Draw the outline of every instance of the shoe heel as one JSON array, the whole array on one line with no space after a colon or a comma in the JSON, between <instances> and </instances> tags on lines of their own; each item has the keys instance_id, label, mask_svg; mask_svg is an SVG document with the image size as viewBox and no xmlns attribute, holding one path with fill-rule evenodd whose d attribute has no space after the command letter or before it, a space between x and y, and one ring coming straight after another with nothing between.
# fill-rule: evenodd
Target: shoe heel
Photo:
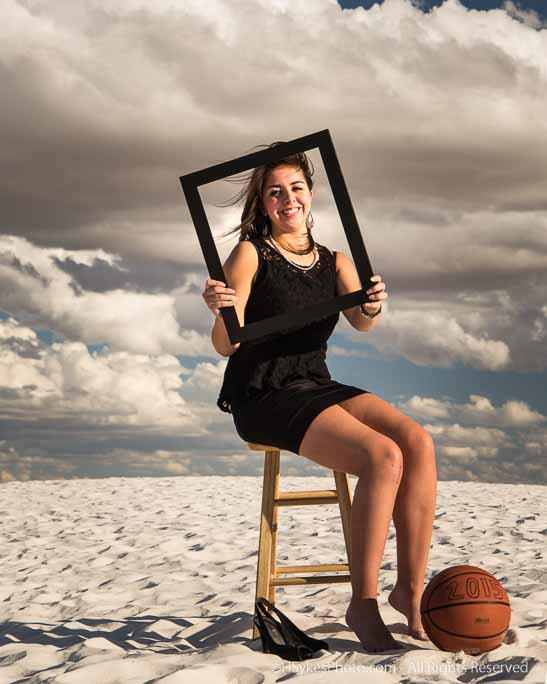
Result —
<instances>
[{"instance_id":1,"label":"shoe heel","mask_svg":"<svg viewBox=\"0 0 547 684\"><path fill-rule=\"evenodd\" d=\"M300 661L312 658L315 652L322 648L328 649L328 643L312 639L296 627L286 616L262 596L255 602L255 610L254 623L258 628L262 642L263 652L275 654L286 660Z\"/></svg>"},{"instance_id":2,"label":"shoe heel","mask_svg":"<svg viewBox=\"0 0 547 684\"><path fill-rule=\"evenodd\" d=\"M262 610L268 610L276 615L280 621L285 631L290 631L289 641L298 641L304 644L314 652L322 649L329 650L329 645L326 641L313 638L308 635L299 628L283 613L275 606L262 596L260 600Z\"/></svg>"}]
</instances>

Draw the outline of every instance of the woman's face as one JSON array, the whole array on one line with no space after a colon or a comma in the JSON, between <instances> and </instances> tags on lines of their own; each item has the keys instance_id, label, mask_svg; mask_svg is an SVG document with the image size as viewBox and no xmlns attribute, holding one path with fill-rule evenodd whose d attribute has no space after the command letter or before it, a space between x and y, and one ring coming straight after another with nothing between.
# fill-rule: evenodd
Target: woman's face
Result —
<instances>
[{"instance_id":1,"label":"woman's face","mask_svg":"<svg viewBox=\"0 0 547 684\"><path fill-rule=\"evenodd\" d=\"M265 181L262 198L263 206L273 225L281 232L299 232L305 228L306 220L310 210L313 193L308 187L302 169L290 166L278 166L268 173Z\"/></svg>"}]
</instances>

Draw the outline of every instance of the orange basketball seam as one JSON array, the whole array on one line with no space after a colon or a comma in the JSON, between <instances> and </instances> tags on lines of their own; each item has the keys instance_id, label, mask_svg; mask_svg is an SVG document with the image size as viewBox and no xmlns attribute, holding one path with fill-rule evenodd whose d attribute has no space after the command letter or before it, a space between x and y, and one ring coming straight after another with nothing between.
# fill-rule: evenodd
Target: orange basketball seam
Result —
<instances>
[{"instance_id":1,"label":"orange basketball seam","mask_svg":"<svg viewBox=\"0 0 547 684\"><path fill-rule=\"evenodd\" d=\"M505 633L507 631L507 627L497 632L490 635L476 636L464 634L453 632L438 625L430 618L431 623L440 631L446 634L466 639L485 640L491 639L495 637Z\"/></svg>"},{"instance_id":2,"label":"orange basketball seam","mask_svg":"<svg viewBox=\"0 0 547 684\"><path fill-rule=\"evenodd\" d=\"M498 600L493 601L485 600L478 600L474 601L468 601L446 604L439 606L434 607L421 610L421 615L445 608L449 608L464 605L481 605L485 604L500 605L504 605L510 608L510 603L504 601Z\"/></svg>"}]
</instances>

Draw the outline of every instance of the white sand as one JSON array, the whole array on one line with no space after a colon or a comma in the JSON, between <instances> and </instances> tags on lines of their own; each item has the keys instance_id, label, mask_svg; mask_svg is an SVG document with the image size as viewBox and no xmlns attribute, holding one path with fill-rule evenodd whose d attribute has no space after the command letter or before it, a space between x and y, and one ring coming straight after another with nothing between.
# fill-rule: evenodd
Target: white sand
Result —
<instances>
[{"instance_id":1,"label":"white sand","mask_svg":"<svg viewBox=\"0 0 547 684\"><path fill-rule=\"evenodd\" d=\"M400 654L367 655L342 619L350 596L350 584L279 587L276 604L308 634L327 640L332 648L307 661L295 664L261 652L260 640L251 641L262 479L253 477L179 477L175 478L115 478L91 480L11 482L1 486L0 682L91 684L162 682L260 683L297 678L299 682L444 682L507 681L544 682L547 653L547 515L547 487L541 486L440 482L437 515L427 578L450 565L477 564L495 575L503 584L511 600L512 622L503 645L488 654L473 656L439 651L429 642L420 642L406 636L403 618L385 602L396 577L394 528L390 530L380 581L380 608L387 626L409 648ZM279 561L287 563L346 562L340 521L336 506L282 508L279 521ZM282 489L332 488L332 477L282 477Z\"/></svg>"}]
</instances>

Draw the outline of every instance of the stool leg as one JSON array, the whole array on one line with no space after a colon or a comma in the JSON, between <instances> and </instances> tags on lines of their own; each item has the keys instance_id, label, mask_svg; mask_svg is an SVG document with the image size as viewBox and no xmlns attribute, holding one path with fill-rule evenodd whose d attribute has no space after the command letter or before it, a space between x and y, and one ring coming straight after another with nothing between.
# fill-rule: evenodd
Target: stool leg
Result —
<instances>
[{"instance_id":1,"label":"stool leg","mask_svg":"<svg viewBox=\"0 0 547 684\"><path fill-rule=\"evenodd\" d=\"M339 506L348 560L351 575L351 514L352 498L351 491L349 487L349 483L348 474L343 472L333 471L335 480Z\"/></svg>"},{"instance_id":2,"label":"stool leg","mask_svg":"<svg viewBox=\"0 0 547 684\"><path fill-rule=\"evenodd\" d=\"M270 577L275 577L277 553L276 555L277 544L278 510L278 506L274 504L273 509L272 523L271 546L270 556L271 560L270 571ZM274 498L278 498L279 492L280 468L280 451L273 451L268 453L270 459L273 464L274 484ZM270 583L267 599L273 604L275 604L275 598L276 586Z\"/></svg>"},{"instance_id":3,"label":"stool leg","mask_svg":"<svg viewBox=\"0 0 547 684\"><path fill-rule=\"evenodd\" d=\"M272 539L276 470L278 470L279 464L276 459L271 457L272 452L265 452L263 484L260 530L255 598L255 603L259 596L269 597L270 589ZM259 636L259 632L253 621L253 640ZM255 609L253 605L253 615L255 615Z\"/></svg>"}]
</instances>

